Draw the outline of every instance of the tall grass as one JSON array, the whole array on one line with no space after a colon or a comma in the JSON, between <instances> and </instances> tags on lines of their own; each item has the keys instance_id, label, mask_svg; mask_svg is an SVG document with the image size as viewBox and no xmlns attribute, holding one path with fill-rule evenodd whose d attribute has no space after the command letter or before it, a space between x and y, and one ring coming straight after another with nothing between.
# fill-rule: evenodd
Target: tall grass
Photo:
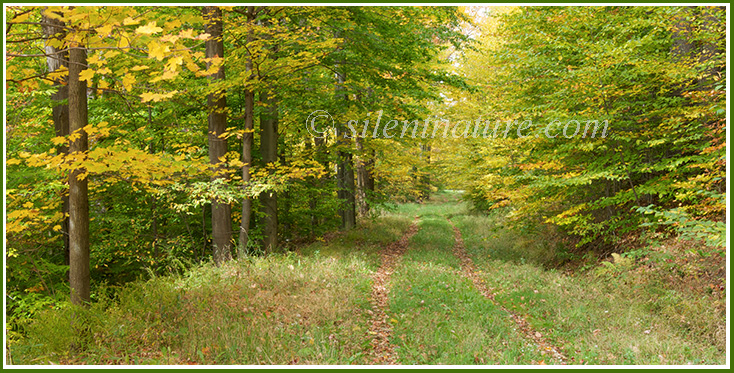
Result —
<instances>
[{"instance_id":1,"label":"tall grass","mask_svg":"<svg viewBox=\"0 0 734 373\"><path fill-rule=\"evenodd\" d=\"M619 263L605 262L586 270L568 274L551 269L544 269L540 264L553 263L555 254L543 241L531 240L501 225L501 216L461 216L454 219L464 235L467 250L481 270L488 285L499 290L496 299L520 314L527 314L529 322L557 344L562 346L577 363L600 364L725 364L725 307L721 296L672 286L671 273L635 261L626 257L620 257Z\"/></svg>"},{"instance_id":2,"label":"tall grass","mask_svg":"<svg viewBox=\"0 0 734 373\"><path fill-rule=\"evenodd\" d=\"M26 328L25 339L10 344L13 364L341 364L364 363L370 339L367 333L371 275L378 265L380 245L395 240L409 224L409 220L394 216L367 222L361 228L300 249L300 254L279 254L266 257L252 257L217 268L211 264L195 267L184 274L153 278L147 281L130 283L110 298L104 298L86 308L67 306L43 312Z\"/></svg>"}]
</instances>

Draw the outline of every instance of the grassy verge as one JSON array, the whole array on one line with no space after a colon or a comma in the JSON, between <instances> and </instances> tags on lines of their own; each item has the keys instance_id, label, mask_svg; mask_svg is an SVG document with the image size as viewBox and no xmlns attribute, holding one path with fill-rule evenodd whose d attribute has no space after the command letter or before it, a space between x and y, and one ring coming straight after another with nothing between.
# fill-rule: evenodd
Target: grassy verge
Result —
<instances>
[{"instance_id":1,"label":"grassy verge","mask_svg":"<svg viewBox=\"0 0 734 373\"><path fill-rule=\"evenodd\" d=\"M622 260L618 263L608 263L595 269L570 276L554 270L545 270L537 265L526 264L525 258L538 258L537 251L539 243L523 246L515 233L502 228L501 216L460 216L454 219L463 234L467 250L482 271L488 285L498 290L497 300L518 313L526 315L527 320L547 337L563 348L577 363L602 364L725 364L725 318L721 296L703 296L699 293L675 290L661 273L650 273L645 266L637 266L631 261Z\"/></svg>"},{"instance_id":2,"label":"grassy verge","mask_svg":"<svg viewBox=\"0 0 734 373\"><path fill-rule=\"evenodd\" d=\"M380 245L396 240L411 221L397 216L389 216L379 220L366 222L360 228L302 248L300 254L276 255L233 262L222 268L207 265L196 267L182 276L157 277L145 282L132 283L117 291L115 298L99 301L86 310L67 306L43 313L27 327L26 339L10 344L13 364L339 364L365 363L370 340L367 330L371 274L378 267Z\"/></svg>"}]
</instances>

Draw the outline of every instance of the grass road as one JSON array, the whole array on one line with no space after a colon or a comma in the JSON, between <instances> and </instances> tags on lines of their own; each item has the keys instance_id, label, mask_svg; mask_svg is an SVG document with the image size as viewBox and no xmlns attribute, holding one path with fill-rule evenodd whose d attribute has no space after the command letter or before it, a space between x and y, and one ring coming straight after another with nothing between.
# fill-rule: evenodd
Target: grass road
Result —
<instances>
[{"instance_id":1,"label":"grass road","mask_svg":"<svg viewBox=\"0 0 734 373\"><path fill-rule=\"evenodd\" d=\"M341 233L290 253L236 261L221 268L204 264L182 274L135 282L84 310L68 308L46 312L28 326L27 338L11 343L13 364L521 364L725 364L724 294L687 292L658 273L645 272L633 263L625 262L569 273L542 265L551 250L541 236L517 232L504 226L504 215L471 215L456 193L445 192L422 204L404 204L350 232Z\"/></svg>"}]
</instances>

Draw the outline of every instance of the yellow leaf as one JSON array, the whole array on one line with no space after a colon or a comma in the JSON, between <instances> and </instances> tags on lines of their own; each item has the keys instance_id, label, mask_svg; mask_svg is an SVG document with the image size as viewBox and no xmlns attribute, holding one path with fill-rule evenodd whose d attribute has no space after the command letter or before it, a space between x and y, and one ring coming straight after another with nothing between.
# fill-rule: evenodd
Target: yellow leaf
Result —
<instances>
[{"instance_id":1,"label":"yellow leaf","mask_svg":"<svg viewBox=\"0 0 734 373\"><path fill-rule=\"evenodd\" d=\"M99 58L99 54L93 53L88 59L88 64L103 64L107 61L101 60Z\"/></svg>"},{"instance_id":2,"label":"yellow leaf","mask_svg":"<svg viewBox=\"0 0 734 373\"><path fill-rule=\"evenodd\" d=\"M149 57L154 58L155 58L160 61L164 60L165 54L165 53L169 51L169 47L167 46L162 45L154 41L151 41L148 45L148 51Z\"/></svg>"},{"instance_id":3,"label":"yellow leaf","mask_svg":"<svg viewBox=\"0 0 734 373\"><path fill-rule=\"evenodd\" d=\"M25 208L30 208L34 207L33 203L31 202L27 202L22 205Z\"/></svg>"},{"instance_id":4,"label":"yellow leaf","mask_svg":"<svg viewBox=\"0 0 734 373\"><path fill-rule=\"evenodd\" d=\"M182 25L181 21L178 19L174 19L173 21L165 23L165 27L170 29L178 27Z\"/></svg>"},{"instance_id":5,"label":"yellow leaf","mask_svg":"<svg viewBox=\"0 0 734 373\"><path fill-rule=\"evenodd\" d=\"M127 91L131 91L133 87L132 87L136 80L135 76L131 75L132 74L128 74L123 77L122 82L123 86Z\"/></svg>"},{"instance_id":6,"label":"yellow leaf","mask_svg":"<svg viewBox=\"0 0 734 373\"><path fill-rule=\"evenodd\" d=\"M183 64L183 57L179 56L175 57L173 57L168 60L166 67L167 68L171 70L175 70L177 65L178 66L179 66Z\"/></svg>"},{"instance_id":7,"label":"yellow leaf","mask_svg":"<svg viewBox=\"0 0 734 373\"><path fill-rule=\"evenodd\" d=\"M62 144L66 142L66 138L62 136L58 136L51 139L51 140L54 145L58 145Z\"/></svg>"},{"instance_id":8,"label":"yellow leaf","mask_svg":"<svg viewBox=\"0 0 734 373\"><path fill-rule=\"evenodd\" d=\"M157 102L163 100L161 99L165 99L173 97L178 91L171 91L171 92L160 94L149 92L141 94L141 98L142 102L147 102L152 101Z\"/></svg>"},{"instance_id":9,"label":"yellow leaf","mask_svg":"<svg viewBox=\"0 0 734 373\"><path fill-rule=\"evenodd\" d=\"M131 17L124 18L123 25L132 25L139 24L139 21L136 20Z\"/></svg>"},{"instance_id":10,"label":"yellow leaf","mask_svg":"<svg viewBox=\"0 0 734 373\"><path fill-rule=\"evenodd\" d=\"M187 30L183 30L179 33L179 37L187 39L193 39L194 37L193 33L193 29L185 29Z\"/></svg>"},{"instance_id":11,"label":"yellow leaf","mask_svg":"<svg viewBox=\"0 0 734 373\"><path fill-rule=\"evenodd\" d=\"M67 77L68 75L68 70L65 66L61 66L60 68L48 74L48 79L56 81L61 80Z\"/></svg>"},{"instance_id":12,"label":"yellow leaf","mask_svg":"<svg viewBox=\"0 0 734 373\"><path fill-rule=\"evenodd\" d=\"M199 66L195 63L193 61L187 60L186 62L186 66L188 70L195 73L201 70Z\"/></svg>"},{"instance_id":13,"label":"yellow leaf","mask_svg":"<svg viewBox=\"0 0 734 373\"><path fill-rule=\"evenodd\" d=\"M109 24L95 29L97 33L101 36L106 36L110 34L112 30L115 25L111 23Z\"/></svg>"},{"instance_id":14,"label":"yellow leaf","mask_svg":"<svg viewBox=\"0 0 734 373\"><path fill-rule=\"evenodd\" d=\"M139 71L144 70L150 68L147 66L142 65L138 65L131 68L131 70L135 71Z\"/></svg>"},{"instance_id":15,"label":"yellow leaf","mask_svg":"<svg viewBox=\"0 0 734 373\"><path fill-rule=\"evenodd\" d=\"M24 22L29 18L32 13L30 12L24 12L26 13L21 13L21 14L17 16L12 19L13 22Z\"/></svg>"},{"instance_id":16,"label":"yellow leaf","mask_svg":"<svg viewBox=\"0 0 734 373\"><path fill-rule=\"evenodd\" d=\"M160 40L167 43L176 43L177 40L178 42L179 36L175 35L164 35L160 37Z\"/></svg>"},{"instance_id":17,"label":"yellow leaf","mask_svg":"<svg viewBox=\"0 0 734 373\"><path fill-rule=\"evenodd\" d=\"M120 52L115 50L110 50L106 52L105 52L104 56L106 57L104 58L110 59L120 54Z\"/></svg>"},{"instance_id":18,"label":"yellow leaf","mask_svg":"<svg viewBox=\"0 0 734 373\"><path fill-rule=\"evenodd\" d=\"M72 14L69 18L69 20L73 23L81 20L85 18L88 18L88 13L82 12L78 13L72 13Z\"/></svg>"},{"instance_id":19,"label":"yellow leaf","mask_svg":"<svg viewBox=\"0 0 734 373\"><path fill-rule=\"evenodd\" d=\"M124 31L119 40L118 48L124 49L128 48L130 44L129 39L129 35L126 33Z\"/></svg>"},{"instance_id":20,"label":"yellow leaf","mask_svg":"<svg viewBox=\"0 0 734 373\"><path fill-rule=\"evenodd\" d=\"M79 80L91 82L91 79L94 75L94 70L90 69L85 69L79 73Z\"/></svg>"},{"instance_id":21,"label":"yellow leaf","mask_svg":"<svg viewBox=\"0 0 734 373\"><path fill-rule=\"evenodd\" d=\"M60 225L56 225L52 228L54 231L58 231L57 232L61 230L62 227Z\"/></svg>"},{"instance_id":22,"label":"yellow leaf","mask_svg":"<svg viewBox=\"0 0 734 373\"><path fill-rule=\"evenodd\" d=\"M166 80L174 78L179 74L177 71L166 70L163 74L149 81L152 83L154 83L161 80Z\"/></svg>"},{"instance_id":23,"label":"yellow leaf","mask_svg":"<svg viewBox=\"0 0 734 373\"><path fill-rule=\"evenodd\" d=\"M138 34L144 34L148 35L157 33L162 31L164 30L160 27L156 26L156 21L153 21L147 24L148 25L138 27L135 31Z\"/></svg>"}]
</instances>

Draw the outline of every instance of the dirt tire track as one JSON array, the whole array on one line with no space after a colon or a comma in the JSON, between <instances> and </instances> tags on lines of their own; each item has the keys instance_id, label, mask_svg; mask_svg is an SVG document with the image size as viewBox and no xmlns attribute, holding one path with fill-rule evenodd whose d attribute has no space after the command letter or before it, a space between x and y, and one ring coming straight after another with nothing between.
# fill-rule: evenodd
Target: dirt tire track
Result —
<instances>
[{"instance_id":1,"label":"dirt tire track","mask_svg":"<svg viewBox=\"0 0 734 373\"><path fill-rule=\"evenodd\" d=\"M392 243L383 249L381 253L381 265L373 277L373 283L371 296L372 310L367 312L371 314L369 334L373 337L371 343L372 364L397 364L397 356L394 345L390 343L393 326L388 320L388 314L384 311L388 308L389 286L389 280L397 262L401 258L407 247L410 239L418 230L417 216L411 225L399 240Z\"/></svg>"},{"instance_id":2,"label":"dirt tire track","mask_svg":"<svg viewBox=\"0 0 734 373\"><path fill-rule=\"evenodd\" d=\"M475 287L483 295L503 310L508 313L517 325L519 330L529 339L533 341L539 348L543 355L549 355L555 360L561 364L567 364L568 358L562 353L562 349L552 344L538 332L521 316L506 308L496 301L493 289L489 288L478 275L476 267L466 251L460 230L448 219L453 229L455 238L454 255L460 260L463 274L472 281Z\"/></svg>"}]
</instances>

